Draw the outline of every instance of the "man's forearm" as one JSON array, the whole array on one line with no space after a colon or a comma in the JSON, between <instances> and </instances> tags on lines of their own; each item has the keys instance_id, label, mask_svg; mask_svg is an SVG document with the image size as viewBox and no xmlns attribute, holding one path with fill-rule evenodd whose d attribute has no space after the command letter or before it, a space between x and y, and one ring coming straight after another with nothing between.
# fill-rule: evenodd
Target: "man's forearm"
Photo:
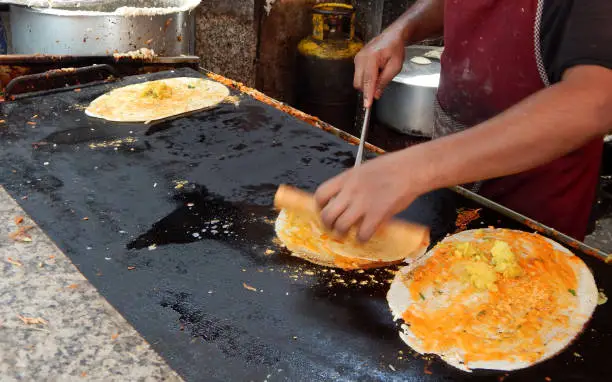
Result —
<instances>
[{"instance_id":1,"label":"man's forearm","mask_svg":"<svg viewBox=\"0 0 612 382\"><path fill-rule=\"evenodd\" d=\"M407 44L421 41L428 38L441 36L443 29L444 5L444 0L418 0L388 28L397 28L401 30L403 38Z\"/></svg>"},{"instance_id":2,"label":"man's forearm","mask_svg":"<svg viewBox=\"0 0 612 382\"><path fill-rule=\"evenodd\" d=\"M612 70L596 67L582 67L569 70L563 82L539 92L494 118L468 130L405 150L401 162L405 165L419 166L416 177L412 182L421 182L424 192L436 189L519 173L545 164L578 148L596 137L605 135L612 125Z\"/></svg>"}]
</instances>

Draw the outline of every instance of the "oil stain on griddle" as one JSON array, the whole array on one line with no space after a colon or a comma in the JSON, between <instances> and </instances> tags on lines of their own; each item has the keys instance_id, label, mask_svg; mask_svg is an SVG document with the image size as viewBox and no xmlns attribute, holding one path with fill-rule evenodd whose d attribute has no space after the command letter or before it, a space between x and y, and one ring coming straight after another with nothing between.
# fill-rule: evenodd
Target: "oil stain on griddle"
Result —
<instances>
[{"instance_id":1,"label":"oil stain on griddle","mask_svg":"<svg viewBox=\"0 0 612 382\"><path fill-rule=\"evenodd\" d=\"M143 249L153 245L160 246L171 244L184 244L196 242L204 239L221 241L232 247L243 250L257 244L264 245L274 234L273 227L266 221L266 217L271 217L274 213L271 207L257 205L240 202L231 202L209 192L204 186L195 184L188 184L173 196L179 207L168 215L152 225L149 230L126 245L128 249Z\"/></svg>"}]
</instances>

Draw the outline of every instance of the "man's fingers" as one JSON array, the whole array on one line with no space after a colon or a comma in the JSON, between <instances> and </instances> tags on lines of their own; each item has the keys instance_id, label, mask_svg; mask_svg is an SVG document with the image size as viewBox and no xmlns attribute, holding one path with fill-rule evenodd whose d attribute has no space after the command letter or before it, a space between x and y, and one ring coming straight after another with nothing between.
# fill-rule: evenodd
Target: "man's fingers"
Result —
<instances>
[{"instance_id":1,"label":"man's fingers","mask_svg":"<svg viewBox=\"0 0 612 382\"><path fill-rule=\"evenodd\" d=\"M396 57L392 57L387 63L384 67L378 78L378 82L376 87L376 91L377 99L382 95L382 92L386 87L401 70L402 66L402 63L400 59Z\"/></svg>"},{"instance_id":2,"label":"man's fingers","mask_svg":"<svg viewBox=\"0 0 612 382\"><path fill-rule=\"evenodd\" d=\"M334 197L340 192L343 179L344 179L345 173L343 173L325 182L318 187L314 195L315 200L320 209L324 209L329 202Z\"/></svg>"},{"instance_id":3,"label":"man's fingers","mask_svg":"<svg viewBox=\"0 0 612 382\"><path fill-rule=\"evenodd\" d=\"M384 221L388 219L384 213L380 213L374 210L364 216L357 235L358 240L365 242L371 239L371 238L376 232L379 227Z\"/></svg>"},{"instance_id":4,"label":"man's fingers","mask_svg":"<svg viewBox=\"0 0 612 382\"><path fill-rule=\"evenodd\" d=\"M363 75L364 67L363 63L364 61L361 55L358 54L355 58L354 61L355 67L354 80L353 84L354 88L358 90L362 90L363 84Z\"/></svg>"},{"instance_id":5,"label":"man's fingers","mask_svg":"<svg viewBox=\"0 0 612 382\"><path fill-rule=\"evenodd\" d=\"M363 89L364 107L369 108L372 104L374 96L376 84L377 84L379 67L375 59L371 58L365 65L363 77Z\"/></svg>"},{"instance_id":6,"label":"man's fingers","mask_svg":"<svg viewBox=\"0 0 612 382\"><path fill-rule=\"evenodd\" d=\"M332 199L324 208L321 213L321 219L324 225L329 229L333 229L334 226L338 218L343 214L350 204L350 199L343 195L339 195Z\"/></svg>"},{"instance_id":7,"label":"man's fingers","mask_svg":"<svg viewBox=\"0 0 612 382\"><path fill-rule=\"evenodd\" d=\"M336 220L333 227L334 231L342 235L346 235L352 227L357 225L361 219L363 213L361 209L351 204Z\"/></svg>"}]
</instances>

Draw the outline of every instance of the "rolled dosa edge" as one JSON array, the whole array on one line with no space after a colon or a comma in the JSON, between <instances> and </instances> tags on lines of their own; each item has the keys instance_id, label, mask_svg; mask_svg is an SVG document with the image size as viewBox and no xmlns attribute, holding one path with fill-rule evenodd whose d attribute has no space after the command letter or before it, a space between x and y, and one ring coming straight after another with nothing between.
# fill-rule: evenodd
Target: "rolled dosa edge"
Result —
<instances>
[{"instance_id":1,"label":"rolled dosa edge","mask_svg":"<svg viewBox=\"0 0 612 382\"><path fill-rule=\"evenodd\" d=\"M278 210L287 209L306 213L316 215L318 216L319 212L319 208L314 198L311 194L297 188L285 184L281 184L278 188L274 200L274 205Z\"/></svg>"},{"instance_id":2,"label":"rolled dosa edge","mask_svg":"<svg viewBox=\"0 0 612 382\"><path fill-rule=\"evenodd\" d=\"M363 264L362 268L377 266L383 266L390 263L395 263L405 260L413 260L423 255L430 243L429 229L422 225L405 222L394 219L381 226L370 240L366 243L360 243L356 237L356 231L352 231L340 242L333 240L329 241L328 246L336 256L365 260L379 265ZM306 219L313 219L322 231L326 231L320 220L320 210L312 194L287 185L280 185L274 199L274 205L279 210L291 211L302 216ZM328 257L330 254L314 253L302 250L305 256L311 262L313 257L319 256ZM290 250L296 244L285 242L289 239L280 234L279 237Z\"/></svg>"}]
</instances>

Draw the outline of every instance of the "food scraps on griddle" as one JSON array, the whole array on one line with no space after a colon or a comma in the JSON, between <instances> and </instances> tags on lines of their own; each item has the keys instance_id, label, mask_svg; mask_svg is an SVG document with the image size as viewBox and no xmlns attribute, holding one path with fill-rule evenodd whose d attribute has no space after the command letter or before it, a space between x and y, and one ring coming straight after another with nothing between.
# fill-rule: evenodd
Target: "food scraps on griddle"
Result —
<instances>
[{"instance_id":1,"label":"food scraps on griddle","mask_svg":"<svg viewBox=\"0 0 612 382\"><path fill-rule=\"evenodd\" d=\"M248 290L251 291L257 292L257 289L254 287L247 284L243 282L243 287Z\"/></svg>"},{"instance_id":2,"label":"food scraps on griddle","mask_svg":"<svg viewBox=\"0 0 612 382\"><path fill-rule=\"evenodd\" d=\"M29 325L47 325L48 323L45 319L38 317L28 317L20 315L18 315L18 317L24 324Z\"/></svg>"}]
</instances>

